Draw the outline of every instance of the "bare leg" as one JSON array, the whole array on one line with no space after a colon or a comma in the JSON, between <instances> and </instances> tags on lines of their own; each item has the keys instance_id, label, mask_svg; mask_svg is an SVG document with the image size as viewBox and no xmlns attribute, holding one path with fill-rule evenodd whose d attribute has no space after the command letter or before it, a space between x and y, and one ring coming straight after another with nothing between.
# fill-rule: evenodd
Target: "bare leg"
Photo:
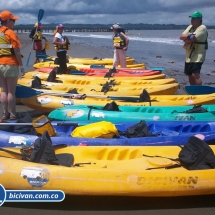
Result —
<instances>
[{"instance_id":1,"label":"bare leg","mask_svg":"<svg viewBox=\"0 0 215 215\"><path fill-rule=\"evenodd\" d=\"M118 56L121 68L126 68L126 52L124 50L120 49L118 51Z\"/></svg>"},{"instance_id":2,"label":"bare leg","mask_svg":"<svg viewBox=\"0 0 215 215\"><path fill-rule=\"evenodd\" d=\"M7 99L8 107L10 110L11 114L15 116L16 114L16 99L15 95L16 89L18 78L19 77L8 77L6 78L7 88L8 93L7 95Z\"/></svg>"},{"instance_id":3,"label":"bare leg","mask_svg":"<svg viewBox=\"0 0 215 215\"><path fill-rule=\"evenodd\" d=\"M202 81L200 77L200 74L198 73L194 73L191 75L189 75L189 79L190 85L202 85Z\"/></svg>"},{"instance_id":4,"label":"bare leg","mask_svg":"<svg viewBox=\"0 0 215 215\"><path fill-rule=\"evenodd\" d=\"M36 58L35 63L39 63L40 61L40 59L38 58ZM40 53L42 52L40 50L36 50L36 55Z\"/></svg>"},{"instance_id":5,"label":"bare leg","mask_svg":"<svg viewBox=\"0 0 215 215\"><path fill-rule=\"evenodd\" d=\"M1 101L2 109L4 114L8 114L8 108L7 95L8 93L7 88L7 84L6 79L2 76L0 76L0 80L1 94Z\"/></svg>"},{"instance_id":6,"label":"bare leg","mask_svg":"<svg viewBox=\"0 0 215 215\"><path fill-rule=\"evenodd\" d=\"M116 49L114 49L114 53L113 64L113 68L117 68L119 64L119 58L118 53Z\"/></svg>"}]
</instances>

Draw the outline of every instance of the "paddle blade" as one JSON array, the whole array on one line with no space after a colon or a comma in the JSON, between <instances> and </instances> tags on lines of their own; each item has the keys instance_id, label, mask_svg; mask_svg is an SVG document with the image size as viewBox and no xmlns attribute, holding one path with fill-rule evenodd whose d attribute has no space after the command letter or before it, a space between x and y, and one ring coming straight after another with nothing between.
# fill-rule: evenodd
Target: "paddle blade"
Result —
<instances>
[{"instance_id":1,"label":"paddle blade","mask_svg":"<svg viewBox=\"0 0 215 215\"><path fill-rule=\"evenodd\" d=\"M41 94L41 92L39 91L37 91L31 88L21 85L17 85L16 88L16 98L27 98L37 95Z\"/></svg>"},{"instance_id":2,"label":"paddle blade","mask_svg":"<svg viewBox=\"0 0 215 215\"><path fill-rule=\"evenodd\" d=\"M193 95L197 95L210 94L215 93L215 87L211 86L203 85L192 85L190 86L185 86L185 89L188 94Z\"/></svg>"},{"instance_id":3,"label":"paddle blade","mask_svg":"<svg viewBox=\"0 0 215 215\"><path fill-rule=\"evenodd\" d=\"M162 67L154 67L152 68L147 68L147 70L159 71L163 71L166 70Z\"/></svg>"},{"instance_id":4,"label":"paddle blade","mask_svg":"<svg viewBox=\"0 0 215 215\"><path fill-rule=\"evenodd\" d=\"M74 75L86 75L86 73L78 70L73 70L75 71L71 70L70 69L69 74Z\"/></svg>"},{"instance_id":5,"label":"paddle blade","mask_svg":"<svg viewBox=\"0 0 215 215\"><path fill-rule=\"evenodd\" d=\"M44 10L42 9L40 9L38 13L38 24L42 19L44 14Z\"/></svg>"}]
</instances>

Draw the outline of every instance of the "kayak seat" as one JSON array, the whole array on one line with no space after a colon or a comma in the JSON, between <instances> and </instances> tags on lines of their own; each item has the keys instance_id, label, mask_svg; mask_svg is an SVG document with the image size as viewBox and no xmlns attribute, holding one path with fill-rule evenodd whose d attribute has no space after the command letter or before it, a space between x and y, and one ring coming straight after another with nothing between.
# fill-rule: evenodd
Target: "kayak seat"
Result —
<instances>
[{"instance_id":1,"label":"kayak seat","mask_svg":"<svg viewBox=\"0 0 215 215\"><path fill-rule=\"evenodd\" d=\"M151 100L149 93L148 94L147 90L144 89L142 93L141 93L139 98L139 102L149 102L151 107L151 102L155 102L156 101L157 103L157 100Z\"/></svg>"},{"instance_id":2,"label":"kayak seat","mask_svg":"<svg viewBox=\"0 0 215 215\"><path fill-rule=\"evenodd\" d=\"M52 90L50 89L52 88L47 88L46 85L43 85L40 78L36 76L35 75L33 82L32 80L31 88L42 89Z\"/></svg>"},{"instance_id":3,"label":"kayak seat","mask_svg":"<svg viewBox=\"0 0 215 215\"><path fill-rule=\"evenodd\" d=\"M56 76L58 73L58 71L59 67L55 67L49 74L48 78L47 79L48 82L53 82L62 83L64 82L60 80L56 80Z\"/></svg>"},{"instance_id":4,"label":"kayak seat","mask_svg":"<svg viewBox=\"0 0 215 215\"><path fill-rule=\"evenodd\" d=\"M193 108L187 110L183 112L179 112L175 110L171 112L174 113L203 113L208 112L207 109L206 109L202 107L200 106L202 105L194 105Z\"/></svg>"},{"instance_id":5,"label":"kayak seat","mask_svg":"<svg viewBox=\"0 0 215 215\"><path fill-rule=\"evenodd\" d=\"M33 82L32 80L31 88L41 89L42 87L42 83L40 78L36 76L35 75Z\"/></svg>"},{"instance_id":6,"label":"kayak seat","mask_svg":"<svg viewBox=\"0 0 215 215\"><path fill-rule=\"evenodd\" d=\"M52 146L52 142L50 137L47 131L45 130L42 136L42 137L37 138L34 143L34 148L30 156L30 161L38 163L56 165L58 165L70 167L72 166L74 162L74 158L72 154L65 153L61 154L55 154L54 147Z\"/></svg>"},{"instance_id":7,"label":"kayak seat","mask_svg":"<svg viewBox=\"0 0 215 215\"><path fill-rule=\"evenodd\" d=\"M113 69L109 69L109 70L104 76L104 78L108 78L113 77L112 74L117 73L115 66Z\"/></svg>"},{"instance_id":8,"label":"kayak seat","mask_svg":"<svg viewBox=\"0 0 215 215\"><path fill-rule=\"evenodd\" d=\"M114 111L120 111L120 110L117 104L115 103L117 102L112 101L111 103L107 103L104 107L101 108L101 110Z\"/></svg>"},{"instance_id":9,"label":"kayak seat","mask_svg":"<svg viewBox=\"0 0 215 215\"><path fill-rule=\"evenodd\" d=\"M77 90L77 88L73 88L72 90L67 91L67 93L75 94L79 94Z\"/></svg>"}]
</instances>

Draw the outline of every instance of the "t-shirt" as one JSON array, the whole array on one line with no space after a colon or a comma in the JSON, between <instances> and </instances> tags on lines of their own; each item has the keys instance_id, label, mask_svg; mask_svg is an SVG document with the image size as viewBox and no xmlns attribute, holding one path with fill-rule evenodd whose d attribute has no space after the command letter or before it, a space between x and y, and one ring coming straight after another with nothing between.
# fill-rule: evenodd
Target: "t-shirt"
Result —
<instances>
[{"instance_id":1,"label":"t-shirt","mask_svg":"<svg viewBox=\"0 0 215 215\"><path fill-rule=\"evenodd\" d=\"M21 46L21 44L16 33L13 30L9 29L5 30L7 31L4 30L8 27L2 26L0 28L0 32L1 32L5 31L5 36L10 43L11 43L13 48L20 48ZM0 59L0 64L11 65L19 66L19 64L17 60L15 55L11 56L1 56Z\"/></svg>"},{"instance_id":2,"label":"t-shirt","mask_svg":"<svg viewBox=\"0 0 215 215\"><path fill-rule=\"evenodd\" d=\"M59 42L64 42L65 41L63 35L61 35L58 31L55 35L55 37L59 39ZM57 52L65 51L65 49L59 49Z\"/></svg>"},{"instance_id":3,"label":"t-shirt","mask_svg":"<svg viewBox=\"0 0 215 215\"><path fill-rule=\"evenodd\" d=\"M192 45L188 45L186 49L186 62L204 62L206 54L205 44L196 44L194 43L195 48L190 57L190 54L192 50ZM196 40L196 42L206 42L207 40L208 35L206 26L204 25L200 25L195 31L192 27L192 25L189 25L185 31L184 30L183 34L187 34L191 33L195 34Z\"/></svg>"}]
</instances>

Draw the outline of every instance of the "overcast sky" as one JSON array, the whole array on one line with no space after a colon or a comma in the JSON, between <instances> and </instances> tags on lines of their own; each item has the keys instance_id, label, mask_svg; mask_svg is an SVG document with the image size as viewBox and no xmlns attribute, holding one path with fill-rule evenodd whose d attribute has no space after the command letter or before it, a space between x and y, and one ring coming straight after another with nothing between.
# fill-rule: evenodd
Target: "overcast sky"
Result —
<instances>
[{"instance_id":1,"label":"overcast sky","mask_svg":"<svg viewBox=\"0 0 215 215\"><path fill-rule=\"evenodd\" d=\"M120 24L131 23L166 24L189 24L190 20L189 15L198 10L203 13L203 23L207 25L215 25L215 0L1 0L1 9L9 10L20 17L16 24L29 24L37 22L37 16L39 9L44 9L45 12L42 21L43 24L52 23L91 24L101 24L120 23Z\"/></svg>"}]
</instances>

